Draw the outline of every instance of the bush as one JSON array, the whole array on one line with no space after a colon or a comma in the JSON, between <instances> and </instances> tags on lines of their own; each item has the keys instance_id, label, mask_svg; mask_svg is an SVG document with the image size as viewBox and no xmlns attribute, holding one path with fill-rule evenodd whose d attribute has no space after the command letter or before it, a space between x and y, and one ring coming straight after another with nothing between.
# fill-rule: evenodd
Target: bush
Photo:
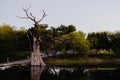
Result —
<instances>
[{"instance_id":1,"label":"bush","mask_svg":"<svg viewBox=\"0 0 120 80\"><path fill-rule=\"evenodd\" d=\"M114 54L116 53L112 50L111 49L107 50L103 49L104 50L100 50L100 53L105 54Z\"/></svg>"}]
</instances>

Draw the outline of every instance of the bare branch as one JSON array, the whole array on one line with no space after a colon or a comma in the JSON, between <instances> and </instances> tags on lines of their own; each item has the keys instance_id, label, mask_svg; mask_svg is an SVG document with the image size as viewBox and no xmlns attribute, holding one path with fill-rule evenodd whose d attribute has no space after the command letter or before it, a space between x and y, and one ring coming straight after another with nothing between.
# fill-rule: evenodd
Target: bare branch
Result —
<instances>
[{"instance_id":1,"label":"bare branch","mask_svg":"<svg viewBox=\"0 0 120 80\"><path fill-rule=\"evenodd\" d=\"M16 16L16 17L24 19L30 19L28 17L24 17Z\"/></svg>"},{"instance_id":2,"label":"bare branch","mask_svg":"<svg viewBox=\"0 0 120 80\"><path fill-rule=\"evenodd\" d=\"M27 17L33 21L35 22L35 19L30 16L29 15L28 10L31 8L25 9L23 7L24 12L25 12Z\"/></svg>"},{"instance_id":3,"label":"bare branch","mask_svg":"<svg viewBox=\"0 0 120 80\"><path fill-rule=\"evenodd\" d=\"M43 9L42 10L45 16L47 16L47 15Z\"/></svg>"},{"instance_id":4,"label":"bare branch","mask_svg":"<svg viewBox=\"0 0 120 80\"><path fill-rule=\"evenodd\" d=\"M33 35L31 31L29 29L28 31L32 37L32 35Z\"/></svg>"},{"instance_id":5,"label":"bare branch","mask_svg":"<svg viewBox=\"0 0 120 80\"><path fill-rule=\"evenodd\" d=\"M30 16L33 17L34 21L36 19L35 16L32 15L32 13L30 13Z\"/></svg>"},{"instance_id":6,"label":"bare branch","mask_svg":"<svg viewBox=\"0 0 120 80\"><path fill-rule=\"evenodd\" d=\"M65 39L57 38L59 37L54 37L54 41L55 40L62 42L66 42L65 41L74 39L74 37L67 38Z\"/></svg>"},{"instance_id":7,"label":"bare branch","mask_svg":"<svg viewBox=\"0 0 120 80\"><path fill-rule=\"evenodd\" d=\"M29 42L31 53L32 51L32 47L30 38L28 34L27 35Z\"/></svg>"},{"instance_id":8,"label":"bare branch","mask_svg":"<svg viewBox=\"0 0 120 80\"><path fill-rule=\"evenodd\" d=\"M31 4L26 10L28 11L31 7Z\"/></svg>"},{"instance_id":9,"label":"bare branch","mask_svg":"<svg viewBox=\"0 0 120 80\"><path fill-rule=\"evenodd\" d=\"M24 7L23 9L24 13L25 11L26 17L22 17L16 16L16 17L24 19L29 19L35 22L35 23L38 22L34 19L37 19L31 14L33 13L28 13L28 11L31 7L30 5L30 7L26 9Z\"/></svg>"},{"instance_id":10,"label":"bare branch","mask_svg":"<svg viewBox=\"0 0 120 80\"><path fill-rule=\"evenodd\" d=\"M16 16L16 17L24 19L29 19L33 21L35 26L36 27L44 18L45 17L47 16L44 10L42 8L43 13L42 18L41 16L40 20L37 21L35 15L34 17L32 13L28 13L28 12L31 7L30 5L30 7L26 9L24 7L23 9L24 13L25 11L26 17L22 17Z\"/></svg>"},{"instance_id":11,"label":"bare branch","mask_svg":"<svg viewBox=\"0 0 120 80\"><path fill-rule=\"evenodd\" d=\"M38 23L42 21L44 18L45 17L47 16L43 9L42 8L43 14L40 20L38 20Z\"/></svg>"}]
</instances>

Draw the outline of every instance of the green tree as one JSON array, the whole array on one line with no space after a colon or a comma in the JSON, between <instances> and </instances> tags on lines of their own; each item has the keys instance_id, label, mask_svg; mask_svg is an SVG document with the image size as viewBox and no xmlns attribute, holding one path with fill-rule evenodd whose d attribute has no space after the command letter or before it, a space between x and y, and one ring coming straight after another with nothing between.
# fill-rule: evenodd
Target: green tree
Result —
<instances>
[{"instance_id":1,"label":"green tree","mask_svg":"<svg viewBox=\"0 0 120 80\"><path fill-rule=\"evenodd\" d=\"M14 50L14 46L13 48L14 44L14 28L10 25L4 24L0 26L0 47L1 51L0 52L9 52Z\"/></svg>"},{"instance_id":2,"label":"green tree","mask_svg":"<svg viewBox=\"0 0 120 80\"><path fill-rule=\"evenodd\" d=\"M75 31L76 31L76 29L74 25L70 25L66 26L64 25L59 26L61 27L56 28L57 32L56 31L57 36L54 37L55 46L54 46L57 52L57 50L62 50L64 47L65 53L70 49L70 46L66 46L68 45L70 40L72 40L72 38L67 36L69 34ZM54 35L54 34L53 33L53 35Z\"/></svg>"},{"instance_id":3,"label":"green tree","mask_svg":"<svg viewBox=\"0 0 120 80\"><path fill-rule=\"evenodd\" d=\"M14 46L16 49L16 51L26 51L30 50L29 46L29 42L27 36L27 31L25 29L21 29L19 30L15 30L14 35L14 42L15 46Z\"/></svg>"},{"instance_id":4,"label":"green tree","mask_svg":"<svg viewBox=\"0 0 120 80\"><path fill-rule=\"evenodd\" d=\"M66 43L65 44L66 39L67 41L70 39L66 38L68 39L62 38L60 37L66 34L68 34L76 30L75 28L76 27L72 25L64 26L66 25L62 25L56 28L54 27L52 27L44 32L46 32L47 33L43 34L42 40L42 44L44 44L41 46L45 48L42 48L46 50L43 50L46 52L44 53L48 53L46 54L51 53L55 55L57 51L59 51L63 48Z\"/></svg>"},{"instance_id":5,"label":"green tree","mask_svg":"<svg viewBox=\"0 0 120 80\"><path fill-rule=\"evenodd\" d=\"M8 56L10 60L14 60L23 58L27 58L26 57L28 53L24 55L25 54L20 52L27 51L29 50L29 46L28 41L27 34L26 30L21 29L19 30L15 29L13 26L6 24L2 24L4 25L0 25L0 57L1 61L0 62L6 61L6 59Z\"/></svg>"},{"instance_id":6,"label":"green tree","mask_svg":"<svg viewBox=\"0 0 120 80\"><path fill-rule=\"evenodd\" d=\"M110 39L112 46L111 44L111 48L116 54L120 54L120 32L116 32L116 33L111 34Z\"/></svg>"},{"instance_id":7,"label":"green tree","mask_svg":"<svg viewBox=\"0 0 120 80\"><path fill-rule=\"evenodd\" d=\"M96 32L98 33L93 32L91 33L89 33L87 37L87 41L88 39L91 44L91 48L94 49L106 49L107 50L111 48L110 35L112 34L108 32Z\"/></svg>"},{"instance_id":8,"label":"green tree","mask_svg":"<svg viewBox=\"0 0 120 80\"><path fill-rule=\"evenodd\" d=\"M88 53L89 51L89 43L85 38L85 37L84 33L79 31L80 32L73 32L63 36L63 38L68 38L70 39L63 44L66 44L65 47L66 50L73 50L73 52L84 53Z\"/></svg>"}]
</instances>

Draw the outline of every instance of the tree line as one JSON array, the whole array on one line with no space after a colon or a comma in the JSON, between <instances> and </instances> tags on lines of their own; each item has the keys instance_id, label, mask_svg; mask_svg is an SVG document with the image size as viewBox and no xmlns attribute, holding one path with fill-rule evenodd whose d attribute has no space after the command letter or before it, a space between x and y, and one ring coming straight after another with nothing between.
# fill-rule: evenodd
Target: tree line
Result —
<instances>
[{"instance_id":1,"label":"tree line","mask_svg":"<svg viewBox=\"0 0 120 80\"><path fill-rule=\"evenodd\" d=\"M40 35L41 39L40 42L41 48L40 46L41 51L48 55L50 53L54 55L58 52L61 52L65 54L68 53L75 53L75 54L79 53L84 54L88 53L92 53L92 50L101 51L108 53L120 54L120 32L93 32L87 34L87 36L84 32L80 31L76 31L76 29L74 25L70 25L66 26L67 25L61 25L57 27L53 27L47 28L50 26L43 24L41 24L40 27L32 28L34 27L32 27L27 30L23 28L19 29L16 29L16 28L12 26L7 24L2 24L4 25L0 25L0 55L6 54L9 53L10 55L14 52L29 51L30 51L33 49L29 46L32 46L32 42L29 40L33 39L29 36L33 31L36 35L36 36Z\"/></svg>"},{"instance_id":2,"label":"tree line","mask_svg":"<svg viewBox=\"0 0 120 80\"><path fill-rule=\"evenodd\" d=\"M87 39L90 43L91 45L90 44L91 49L101 50L105 50L109 53L119 54L118 55L120 54L120 32L92 32L88 34Z\"/></svg>"}]
</instances>

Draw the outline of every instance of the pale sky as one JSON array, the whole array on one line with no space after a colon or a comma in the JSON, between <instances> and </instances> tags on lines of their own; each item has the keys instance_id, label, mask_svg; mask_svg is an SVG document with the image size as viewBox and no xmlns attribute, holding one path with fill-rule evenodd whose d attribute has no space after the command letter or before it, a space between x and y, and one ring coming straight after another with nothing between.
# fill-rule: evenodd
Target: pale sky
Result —
<instances>
[{"instance_id":1,"label":"pale sky","mask_svg":"<svg viewBox=\"0 0 120 80\"><path fill-rule=\"evenodd\" d=\"M78 32L80 30L86 33L90 32L103 31L109 31L113 32L116 31L120 31L120 0L1 0L0 3L0 25L2 25L4 23L9 24L18 28L22 27L29 28L32 26L33 22L29 20L25 19L20 19L15 16L23 16L24 18L25 14L23 10L21 9L26 8L28 8L31 4L31 10L30 8L29 12L32 12L35 17L36 15L36 18L40 19L43 14L42 13L42 9L44 9L44 10L48 16L44 18L44 20L40 23L44 24L48 24L50 26L57 27L61 25L62 24L66 25L70 25L71 24L76 26Z\"/></svg>"}]
</instances>

